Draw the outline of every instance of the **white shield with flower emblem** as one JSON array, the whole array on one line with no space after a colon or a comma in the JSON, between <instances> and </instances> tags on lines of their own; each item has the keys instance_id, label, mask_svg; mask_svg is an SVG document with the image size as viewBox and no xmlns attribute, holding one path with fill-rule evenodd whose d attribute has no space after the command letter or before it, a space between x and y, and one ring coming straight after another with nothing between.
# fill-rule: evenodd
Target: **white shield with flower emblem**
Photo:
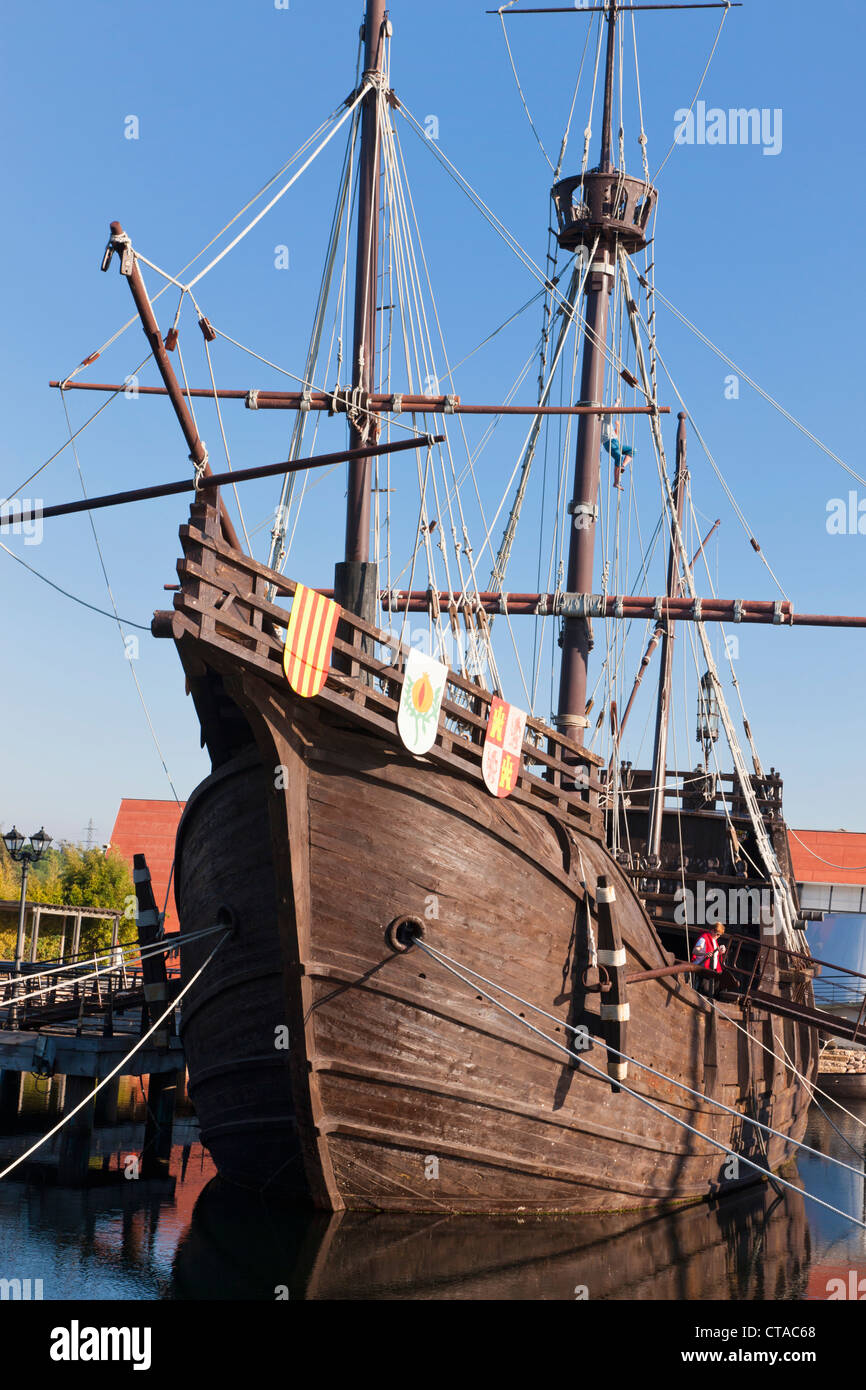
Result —
<instances>
[{"instance_id":1,"label":"white shield with flower emblem","mask_svg":"<svg viewBox=\"0 0 866 1390\"><path fill-rule=\"evenodd\" d=\"M408 655L397 721L400 737L407 748L418 757L426 754L435 743L438 728L440 711L449 669L443 664L413 648Z\"/></svg>"}]
</instances>

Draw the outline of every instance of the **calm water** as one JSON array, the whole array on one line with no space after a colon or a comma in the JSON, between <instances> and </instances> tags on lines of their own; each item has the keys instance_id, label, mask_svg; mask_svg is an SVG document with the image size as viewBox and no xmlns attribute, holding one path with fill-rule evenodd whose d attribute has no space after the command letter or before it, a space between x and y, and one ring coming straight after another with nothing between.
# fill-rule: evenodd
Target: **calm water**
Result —
<instances>
[{"instance_id":1,"label":"calm water","mask_svg":"<svg viewBox=\"0 0 866 1390\"><path fill-rule=\"evenodd\" d=\"M0 1278L41 1279L44 1299L274 1299L277 1288L293 1299L658 1299L824 1299L831 1279L866 1279L866 1232L788 1190L761 1186L716 1205L689 1208L670 1215L561 1218L506 1218L299 1214L222 1184L199 1141L193 1116L179 1115L168 1180L127 1180L123 1165L142 1145L144 1106L139 1082L123 1080L116 1124L96 1127L91 1162L93 1184L82 1190L61 1189L47 1179L47 1168L23 1182L0 1182ZM789 1177L834 1205L866 1221L866 1179L805 1155ZM56 1120L61 1082L28 1084L15 1134L0 1138L0 1157L20 1153ZM815 1107L805 1142L857 1167L858 1158ZM864 1162L866 1128L825 1102L825 1108ZM866 1102L848 1102L846 1106L866 1124Z\"/></svg>"}]
</instances>

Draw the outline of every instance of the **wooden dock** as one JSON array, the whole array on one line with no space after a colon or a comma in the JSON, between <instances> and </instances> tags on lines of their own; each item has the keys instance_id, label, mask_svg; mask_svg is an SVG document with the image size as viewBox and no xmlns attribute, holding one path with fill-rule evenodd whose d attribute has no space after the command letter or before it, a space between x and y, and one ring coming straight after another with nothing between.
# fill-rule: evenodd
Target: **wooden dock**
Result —
<instances>
[{"instance_id":1,"label":"wooden dock","mask_svg":"<svg viewBox=\"0 0 866 1390\"><path fill-rule=\"evenodd\" d=\"M0 1132L8 1131L19 1115L24 1077L28 1072L40 1077L65 1076L67 1081L57 1180L73 1187L87 1182L96 1107L114 1099L120 1074L149 1078L142 1174L149 1177L165 1176L170 1155L177 1084L186 1064L172 1014L136 1048L166 1009L180 985L176 973L169 977L164 953L157 951L132 962L121 959L96 973L96 957L46 962L21 969L22 962L0 964ZM139 947L153 947L160 940L160 921L144 856L136 855L134 876L138 908ZM105 1082L122 1063L122 1072L99 1091L94 1102L83 1104L100 1082Z\"/></svg>"}]
</instances>

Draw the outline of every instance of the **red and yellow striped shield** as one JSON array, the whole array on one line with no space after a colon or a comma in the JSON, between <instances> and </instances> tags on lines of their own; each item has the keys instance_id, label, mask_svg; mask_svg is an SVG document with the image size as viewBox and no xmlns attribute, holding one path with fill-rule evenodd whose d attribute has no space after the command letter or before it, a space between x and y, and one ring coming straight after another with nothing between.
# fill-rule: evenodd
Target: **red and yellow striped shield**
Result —
<instances>
[{"instance_id":1,"label":"red and yellow striped shield","mask_svg":"<svg viewBox=\"0 0 866 1390\"><path fill-rule=\"evenodd\" d=\"M316 592L298 583L295 592L286 635L283 663L286 676L293 690L301 696L307 698L316 696L321 690L327 678L336 626L341 614L340 605Z\"/></svg>"}]
</instances>

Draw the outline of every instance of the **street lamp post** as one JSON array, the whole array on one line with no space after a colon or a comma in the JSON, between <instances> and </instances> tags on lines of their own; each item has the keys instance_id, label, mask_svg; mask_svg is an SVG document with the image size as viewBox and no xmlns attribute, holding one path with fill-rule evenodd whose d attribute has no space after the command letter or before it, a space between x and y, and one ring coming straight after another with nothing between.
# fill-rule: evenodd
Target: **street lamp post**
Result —
<instances>
[{"instance_id":1,"label":"street lamp post","mask_svg":"<svg viewBox=\"0 0 866 1390\"><path fill-rule=\"evenodd\" d=\"M14 861L22 864L21 887L14 967L13 974L20 977L24 951L26 914L26 892L30 866L40 860L50 846L51 838L43 828L30 836L29 841L14 827L2 837L7 850ZM10 1021L13 1028L17 1022L17 1009L13 1000Z\"/></svg>"}]
</instances>

